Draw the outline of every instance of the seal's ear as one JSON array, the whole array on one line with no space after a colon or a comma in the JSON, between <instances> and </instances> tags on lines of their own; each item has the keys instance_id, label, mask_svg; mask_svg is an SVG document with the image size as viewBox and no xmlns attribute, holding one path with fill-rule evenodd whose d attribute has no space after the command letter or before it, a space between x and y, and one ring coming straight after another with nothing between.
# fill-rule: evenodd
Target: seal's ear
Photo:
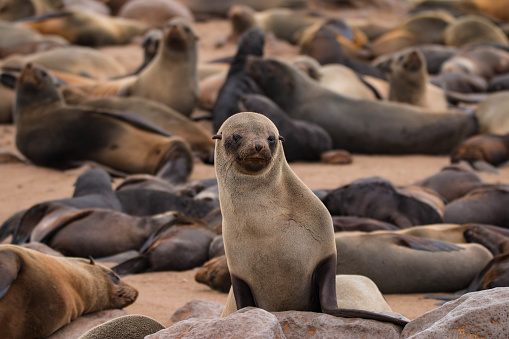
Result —
<instances>
[{"instance_id":1,"label":"seal's ear","mask_svg":"<svg viewBox=\"0 0 509 339\"><path fill-rule=\"evenodd\" d=\"M211 138L214 139L222 140L222 135L218 134L215 135Z\"/></svg>"},{"instance_id":2,"label":"seal's ear","mask_svg":"<svg viewBox=\"0 0 509 339\"><path fill-rule=\"evenodd\" d=\"M280 135L279 137L279 141L280 139L283 143L285 140L285 138L284 137Z\"/></svg>"},{"instance_id":3,"label":"seal's ear","mask_svg":"<svg viewBox=\"0 0 509 339\"><path fill-rule=\"evenodd\" d=\"M95 265L95 261L92 256L89 256L90 262L91 265Z\"/></svg>"}]
</instances>

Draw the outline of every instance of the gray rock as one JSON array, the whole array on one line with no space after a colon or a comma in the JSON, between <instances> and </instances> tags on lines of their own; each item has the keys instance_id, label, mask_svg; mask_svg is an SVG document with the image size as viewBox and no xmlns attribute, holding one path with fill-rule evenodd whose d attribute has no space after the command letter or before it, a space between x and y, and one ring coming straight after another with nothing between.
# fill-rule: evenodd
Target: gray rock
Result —
<instances>
[{"instance_id":1,"label":"gray rock","mask_svg":"<svg viewBox=\"0 0 509 339\"><path fill-rule=\"evenodd\" d=\"M222 312L225 306L219 303L200 299L192 299L183 306L176 310L174 314L170 318L173 323L192 318L199 319L215 319L220 318Z\"/></svg>"},{"instance_id":2,"label":"gray rock","mask_svg":"<svg viewBox=\"0 0 509 339\"><path fill-rule=\"evenodd\" d=\"M465 294L457 300L451 301L436 309L428 312L410 322L404 329L402 333L402 338L509 338L509 287L504 287Z\"/></svg>"},{"instance_id":3,"label":"gray rock","mask_svg":"<svg viewBox=\"0 0 509 339\"><path fill-rule=\"evenodd\" d=\"M307 312L285 311L287 312L276 312L272 313L277 317L287 339L296 339L313 337L322 338L399 338L402 330L400 326L393 324L371 320L355 318L341 318L321 313Z\"/></svg>"},{"instance_id":4,"label":"gray rock","mask_svg":"<svg viewBox=\"0 0 509 339\"><path fill-rule=\"evenodd\" d=\"M45 339L73 339L78 338L84 333L98 325L99 325L108 321L128 314L125 310L117 309L110 310L105 310L84 315L79 317L67 325L61 328Z\"/></svg>"},{"instance_id":5,"label":"gray rock","mask_svg":"<svg viewBox=\"0 0 509 339\"><path fill-rule=\"evenodd\" d=\"M248 307L240 310L224 318L208 320L198 319L194 319L184 320L177 323L168 328L146 337L145 339L193 338L264 338L285 338L285 337L277 319L273 314L258 308Z\"/></svg>"}]
</instances>

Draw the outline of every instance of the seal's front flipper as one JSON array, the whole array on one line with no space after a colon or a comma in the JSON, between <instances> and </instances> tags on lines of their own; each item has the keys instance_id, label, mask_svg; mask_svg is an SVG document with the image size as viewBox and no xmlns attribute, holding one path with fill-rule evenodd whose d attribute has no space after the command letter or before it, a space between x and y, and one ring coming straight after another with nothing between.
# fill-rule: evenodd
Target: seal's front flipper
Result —
<instances>
[{"instance_id":1,"label":"seal's front flipper","mask_svg":"<svg viewBox=\"0 0 509 339\"><path fill-rule=\"evenodd\" d=\"M255 300L250 287L245 281L233 275L231 277L233 290L238 311L242 308L251 306L253 307L257 307Z\"/></svg>"}]
</instances>

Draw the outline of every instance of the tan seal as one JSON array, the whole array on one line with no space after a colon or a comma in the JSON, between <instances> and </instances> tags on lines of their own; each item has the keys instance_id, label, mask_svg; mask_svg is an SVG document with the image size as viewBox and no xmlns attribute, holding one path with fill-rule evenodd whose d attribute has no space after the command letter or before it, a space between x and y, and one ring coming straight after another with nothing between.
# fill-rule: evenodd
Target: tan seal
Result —
<instances>
[{"instance_id":1,"label":"tan seal","mask_svg":"<svg viewBox=\"0 0 509 339\"><path fill-rule=\"evenodd\" d=\"M76 258L54 257L32 250L13 245L0 245L0 313L0 325L3 338L41 338L49 335L83 314L106 309L123 308L133 303L137 297L138 293L134 288L122 282L114 272L107 268L88 260Z\"/></svg>"},{"instance_id":2,"label":"tan seal","mask_svg":"<svg viewBox=\"0 0 509 339\"><path fill-rule=\"evenodd\" d=\"M232 288L238 309L249 306L256 306L271 312L293 310L321 312L341 317L357 317L373 319L405 325L405 320L372 312L352 309L338 309L336 293L336 263L337 257L331 216L323 204L316 196L293 172L286 161L282 145L282 137L273 123L261 114L244 112L233 115L225 121L216 135L215 167L219 190L219 197L223 219L223 230L224 246L232 281Z\"/></svg>"}]
</instances>

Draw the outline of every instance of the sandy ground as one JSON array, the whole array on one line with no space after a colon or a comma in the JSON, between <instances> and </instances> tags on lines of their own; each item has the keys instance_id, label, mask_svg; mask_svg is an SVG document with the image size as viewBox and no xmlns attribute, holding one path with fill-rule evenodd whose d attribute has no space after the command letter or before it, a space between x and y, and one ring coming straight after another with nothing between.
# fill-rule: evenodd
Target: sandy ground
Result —
<instances>
[{"instance_id":1,"label":"sandy ground","mask_svg":"<svg viewBox=\"0 0 509 339\"><path fill-rule=\"evenodd\" d=\"M362 177L379 176L389 179L398 185L407 185L438 171L449 162L447 156L382 156L354 155L352 165L326 165L318 163L295 163L290 165L298 176L312 189L334 188ZM196 283L194 279L195 269L184 272L168 272L148 273L124 277L125 281L137 288L140 293L137 301L126 309L129 313L149 315L165 325L171 325L170 317L176 309L195 297L225 304L226 294L215 291L204 285ZM0 223L17 211L46 200L68 197L72 194L74 180L85 168L60 171L39 167L26 163L0 164ZM214 48L214 40L228 33L228 24L220 19L196 25L201 39L200 62L234 54L236 45L227 45L220 49ZM436 307L434 300L424 299L422 294L410 295L385 295L392 309L412 319ZM135 69L141 60L141 51L138 46L131 45L124 47L110 47L103 49L115 56L130 69ZM17 152L14 142L15 131L12 125L0 125L0 150ZM296 53L295 47L282 43L268 41L267 46L268 54L289 57ZM480 174L486 182L509 183L509 168L502 168L498 174ZM198 163L195 168L191 180L207 178L214 176L213 166Z\"/></svg>"}]
</instances>

